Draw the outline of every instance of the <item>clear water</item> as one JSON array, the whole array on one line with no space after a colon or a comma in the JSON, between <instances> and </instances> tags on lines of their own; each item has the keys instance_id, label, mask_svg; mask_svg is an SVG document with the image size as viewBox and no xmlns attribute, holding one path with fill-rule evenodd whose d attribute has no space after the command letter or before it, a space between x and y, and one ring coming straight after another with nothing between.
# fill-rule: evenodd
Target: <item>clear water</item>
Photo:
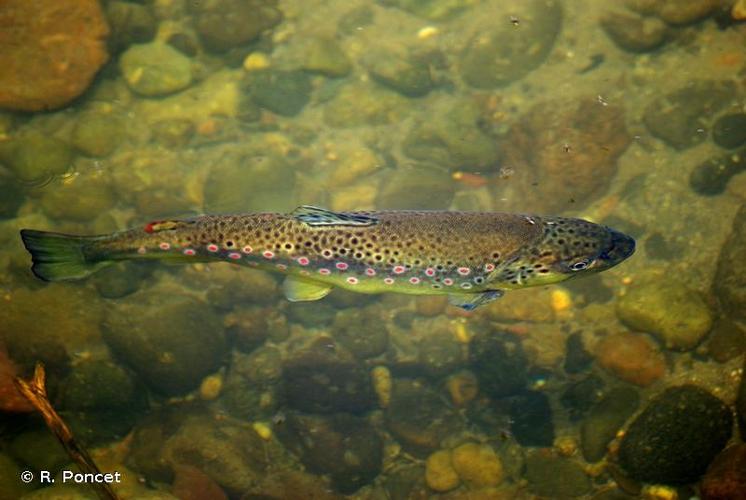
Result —
<instances>
[{"instance_id":1,"label":"clear water","mask_svg":"<svg viewBox=\"0 0 746 500\"><path fill-rule=\"evenodd\" d=\"M708 495L700 477L724 443L741 442L718 407L735 408L746 342L737 291L744 283L738 224L746 187L742 164L746 28L732 2L639 0L614 5L590 0L380 0L283 0L209 1L158 0L150 2L102 2L111 29L106 44L109 57L82 93L71 102L52 104L59 89L35 90L53 111L0 111L0 348L0 496L4 498L93 498L95 489L63 478L74 466L45 425L14 390L12 376L30 377L36 361L45 363L50 401L102 470L122 475L113 488L123 498L534 498L616 498ZM228 264L118 265L81 282L46 284L34 278L18 230L32 228L76 234L109 233L153 221L202 213L290 211L302 203L336 210L437 209L541 213L579 217L616 227L637 239L636 255L617 267L586 280L510 292L494 303L467 314L438 297L355 294L338 290L319 302L290 303L281 295L280 276ZM671 387L683 385L704 389L714 412L686 419L674 412L667 421L693 440L674 438L682 449L665 449L653 468L624 437L634 420ZM2 51L29 62L20 71L30 89L70 54L34 60L0 35ZM23 39L30 49L86 39L85 29L54 39L57 25ZM18 81L0 78L5 108L25 106L17 95ZM0 4L0 18L21 31L23 16ZM682 455L697 466L688 472L672 462ZM710 456L686 455L717 441ZM665 471L649 478L638 467ZM27 485L20 480L23 470L34 475Z\"/></svg>"}]
</instances>

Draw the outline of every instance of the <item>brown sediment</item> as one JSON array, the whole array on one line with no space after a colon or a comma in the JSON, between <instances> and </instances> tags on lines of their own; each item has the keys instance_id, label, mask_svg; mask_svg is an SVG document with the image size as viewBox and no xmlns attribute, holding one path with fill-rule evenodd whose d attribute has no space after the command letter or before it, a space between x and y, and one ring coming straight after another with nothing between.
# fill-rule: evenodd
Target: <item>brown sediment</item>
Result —
<instances>
[{"instance_id":1,"label":"brown sediment","mask_svg":"<svg viewBox=\"0 0 746 500\"><path fill-rule=\"evenodd\" d=\"M42 415L48 428L53 432L71 458L80 468L83 473L100 474L102 473L86 450L76 440L68 426L52 406L47 395L45 383L45 371L42 363L37 363L32 380L26 381L18 377L14 378L16 385L21 393ZM108 483L94 483L93 485L98 496L106 500L118 500L119 498Z\"/></svg>"}]
</instances>

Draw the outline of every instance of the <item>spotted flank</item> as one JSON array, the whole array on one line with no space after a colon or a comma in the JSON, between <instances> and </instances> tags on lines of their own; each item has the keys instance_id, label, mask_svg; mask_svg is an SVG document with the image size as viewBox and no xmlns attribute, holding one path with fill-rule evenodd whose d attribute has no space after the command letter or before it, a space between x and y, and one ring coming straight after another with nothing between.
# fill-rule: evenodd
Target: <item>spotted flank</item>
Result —
<instances>
[{"instance_id":1,"label":"spotted flank","mask_svg":"<svg viewBox=\"0 0 746 500\"><path fill-rule=\"evenodd\" d=\"M289 214L269 213L226 215L207 215L189 219L152 221L139 228L113 234L89 237L25 230L21 232L24 243L32 256L34 274L43 280L54 281L84 278L101 267L117 261L150 259L178 262L222 261L286 274L283 290L289 301L319 300L336 287L366 293L394 292L419 295L449 294L451 304L470 310L500 297L505 290L553 283L605 270L623 261L635 251L634 239L615 230L579 219L485 212L414 211L336 212L303 205Z\"/></svg>"}]
</instances>

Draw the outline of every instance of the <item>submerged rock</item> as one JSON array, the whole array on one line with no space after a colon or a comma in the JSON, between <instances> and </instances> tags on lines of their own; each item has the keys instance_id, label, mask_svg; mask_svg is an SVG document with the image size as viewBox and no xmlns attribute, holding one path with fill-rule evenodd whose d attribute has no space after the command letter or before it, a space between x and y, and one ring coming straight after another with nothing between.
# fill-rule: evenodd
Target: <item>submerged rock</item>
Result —
<instances>
[{"instance_id":1,"label":"submerged rock","mask_svg":"<svg viewBox=\"0 0 746 500\"><path fill-rule=\"evenodd\" d=\"M568 459L548 456L544 456L540 453L534 453L527 458L525 476L533 492L543 497L556 498L578 497L589 493L591 489L591 482L584 472L582 467L578 462Z\"/></svg>"},{"instance_id":2,"label":"submerged rock","mask_svg":"<svg viewBox=\"0 0 746 500\"><path fill-rule=\"evenodd\" d=\"M570 102L564 100L536 105L514 125L501 145L503 156L501 163L514 169L514 175L510 178L511 188L515 190L516 201L530 199L534 208L551 212L564 210L571 207L576 210L604 194L617 169L617 161L631 141L625 126L624 109L613 104L603 105L594 97L587 96Z\"/></svg>"},{"instance_id":3,"label":"submerged rock","mask_svg":"<svg viewBox=\"0 0 746 500\"><path fill-rule=\"evenodd\" d=\"M404 379L394 381L390 404L386 410L386 424L389 430L408 450L419 455L425 455L439 448L441 441L451 435L463 430L463 423L460 417L441 396L428 386L416 381Z\"/></svg>"},{"instance_id":4,"label":"submerged rock","mask_svg":"<svg viewBox=\"0 0 746 500\"><path fill-rule=\"evenodd\" d=\"M109 30L99 2L95 0L40 0L33 2L22 0L5 0L0 11L0 25L3 29L0 47L0 108L24 111L40 111L60 108L82 94L88 87L99 69L108 59L105 43Z\"/></svg>"},{"instance_id":5,"label":"submerged rock","mask_svg":"<svg viewBox=\"0 0 746 500\"><path fill-rule=\"evenodd\" d=\"M596 354L598 362L603 368L621 380L643 387L648 386L663 376L666 371L665 359L655 345L644 335L628 332L607 335L596 347Z\"/></svg>"},{"instance_id":6,"label":"submerged rock","mask_svg":"<svg viewBox=\"0 0 746 500\"><path fill-rule=\"evenodd\" d=\"M207 2L189 2L189 7L194 15L195 28L205 46L210 50L222 52L248 43L259 37L262 32L276 26L282 19L282 12L277 8L278 0L214 0Z\"/></svg>"},{"instance_id":7,"label":"submerged rock","mask_svg":"<svg viewBox=\"0 0 746 500\"><path fill-rule=\"evenodd\" d=\"M713 284L713 291L726 315L738 322L746 324L746 203L739 209L734 219L730 235L723 245L718 260L717 270Z\"/></svg>"},{"instance_id":8,"label":"submerged rock","mask_svg":"<svg viewBox=\"0 0 746 500\"><path fill-rule=\"evenodd\" d=\"M385 181L378 194L375 205L381 209L447 209L450 204L454 194L455 188L451 177L446 171L423 165L402 166L386 177Z\"/></svg>"},{"instance_id":9,"label":"submerged rock","mask_svg":"<svg viewBox=\"0 0 746 500\"><path fill-rule=\"evenodd\" d=\"M504 2L499 5L501 17L505 18L505 22L495 23L494 5L487 4L485 11L474 9L475 19L483 19L462 54L460 72L463 79L473 87L485 89L502 87L522 78L541 64L551 50L561 27L562 11L560 3L555 0L528 0ZM519 21L515 24L509 22L508 13ZM522 18L527 22L521 23Z\"/></svg>"},{"instance_id":10,"label":"submerged rock","mask_svg":"<svg viewBox=\"0 0 746 500\"><path fill-rule=\"evenodd\" d=\"M308 103L312 89L310 77L305 72L297 70L279 70L271 69L253 71L248 74L246 82L246 90L256 104L273 112L285 116L294 116L301 112Z\"/></svg>"},{"instance_id":11,"label":"submerged rock","mask_svg":"<svg viewBox=\"0 0 746 500\"><path fill-rule=\"evenodd\" d=\"M357 357L363 359L377 356L383 353L388 346L389 336L387 328L382 320L383 311L377 304L360 309L353 308L338 312L334 320L331 331L334 338L347 348Z\"/></svg>"},{"instance_id":12,"label":"submerged rock","mask_svg":"<svg viewBox=\"0 0 746 500\"><path fill-rule=\"evenodd\" d=\"M300 456L301 461L311 471L318 474L329 474L336 489L344 494L350 494L372 481L381 471L383 452L383 440L372 426L364 419L342 414L329 417L307 416L295 414L288 416L281 438L286 446Z\"/></svg>"},{"instance_id":13,"label":"submerged rock","mask_svg":"<svg viewBox=\"0 0 746 500\"><path fill-rule=\"evenodd\" d=\"M125 1L109 1L106 7L106 15L111 31L109 45L115 53L134 43L144 43L149 41L155 36L157 28L157 21L147 6Z\"/></svg>"},{"instance_id":14,"label":"submerged rock","mask_svg":"<svg viewBox=\"0 0 746 500\"><path fill-rule=\"evenodd\" d=\"M309 42L306 49L305 60L303 64L303 68L308 71L321 74L325 76L336 78L343 77L349 74L352 69L352 64L348 57L340 46L335 40L328 38L315 38Z\"/></svg>"},{"instance_id":15,"label":"submerged rock","mask_svg":"<svg viewBox=\"0 0 746 500\"><path fill-rule=\"evenodd\" d=\"M132 295L123 301L118 301L107 316L103 324L104 338L114 353L140 375L151 388L166 395L177 395L186 393L198 387L204 377L219 367L226 352L226 342L222 324L207 303L190 296L173 293L166 294L148 291Z\"/></svg>"},{"instance_id":16,"label":"submerged rock","mask_svg":"<svg viewBox=\"0 0 746 500\"><path fill-rule=\"evenodd\" d=\"M415 15L434 21L444 21L452 18L478 2L474 0L379 0L386 5L392 5Z\"/></svg>"},{"instance_id":17,"label":"submerged rock","mask_svg":"<svg viewBox=\"0 0 746 500\"><path fill-rule=\"evenodd\" d=\"M733 421L731 410L719 399L697 386L685 385L667 389L650 402L643 412L631 423L620 443L619 462L631 478L640 481L675 485L691 483L699 479L715 456L721 451L731 436Z\"/></svg>"},{"instance_id":18,"label":"submerged rock","mask_svg":"<svg viewBox=\"0 0 746 500\"><path fill-rule=\"evenodd\" d=\"M560 399L562 406L568 410L571 420L576 421L582 418L602 397L604 386L603 380L595 374L593 374L575 382L570 383L561 396Z\"/></svg>"},{"instance_id":19,"label":"submerged rock","mask_svg":"<svg viewBox=\"0 0 746 500\"><path fill-rule=\"evenodd\" d=\"M698 165L690 174L689 183L692 189L699 194L705 196L711 196L718 195L724 192L731 178L740 173L746 171L746 148L739 151L731 153L718 155Z\"/></svg>"},{"instance_id":20,"label":"submerged rock","mask_svg":"<svg viewBox=\"0 0 746 500\"><path fill-rule=\"evenodd\" d=\"M396 92L363 84L352 84L343 86L336 95L324 107L324 121L329 126L342 128L369 125L381 125L393 123L401 120L408 108L407 100Z\"/></svg>"},{"instance_id":21,"label":"submerged rock","mask_svg":"<svg viewBox=\"0 0 746 500\"><path fill-rule=\"evenodd\" d=\"M309 345L298 350L290 355L283 368L283 380L286 398L290 406L303 411L317 413L330 413L341 412L362 413L376 406L376 399L369 373L350 352L330 338L323 335L311 341Z\"/></svg>"},{"instance_id":22,"label":"submerged rock","mask_svg":"<svg viewBox=\"0 0 746 500\"><path fill-rule=\"evenodd\" d=\"M707 344L707 352L714 360L723 363L740 356L746 353L746 325L740 323L727 318L718 318L714 325Z\"/></svg>"},{"instance_id":23,"label":"submerged rock","mask_svg":"<svg viewBox=\"0 0 746 500\"><path fill-rule=\"evenodd\" d=\"M7 165L13 174L22 182L36 184L42 184L54 176L63 174L67 172L73 159L73 150L66 142L56 138L38 133L32 133L15 140L4 146L0 151L0 160Z\"/></svg>"},{"instance_id":24,"label":"submerged rock","mask_svg":"<svg viewBox=\"0 0 746 500\"><path fill-rule=\"evenodd\" d=\"M106 114L93 112L88 112L78 116L73 132L72 139L72 144L85 155L95 157L104 157L109 155L121 142L124 131L123 124L119 118L110 114Z\"/></svg>"},{"instance_id":25,"label":"submerged rock","mask_svg":"<svg viewBox=\"0 0 746 500\"><path fill-rule=\"evenodd\" d=\"M715 11L721 3L717 0L664 0L656 6L656 12L659 17L668 23L674 25L684 25L693 23L707 17Z\"/></svg>"},{"instance_id":26,"label":"submerged rock","mask_svg":"<svg viewBox=\"0 0 746 500\"><path fill-rule=\"evenodd\" d=\"M715 113L727 106L730 100L736 96L736 87L731 81L714 81L700 80L653 100L645 109L643 120L650 133L664 141L671 146L680 150L688 148L700 143L706 139L706 130L708 123Z\"/></svg>"},{"instance_id":27,"label":"submerged rock","mask_svg":"<svg viewBox=\"0 0 746 500\"><path fill-rule=\"evenodd\" d=\"M617 388L608 392L593 408L581 425L581 447L584 458L591 463L602 459L606 454L608 445L630 416L637 410L640 400L638 393L633 388Z\"/></svg>"},{"instance_id":28,"label":"submerged rock","mask_svg":"<svg viewBox=\"0 0 746 500\"><path fill-rule=\"evenodd\" d=\"M746 498L746 462L746 444L742 443L731 446L720 453L710 465L703 479L701 487L702 496L703 500L718 500Z\"/></svg>"},{"instance_id":29,"label":"submerged rock","mask_svg":"<svg viewBox=\"0 0 746 500\"><path fill-rule=\"evenodd\" d=\"M700 295L685 284L672 279L643 281L628 288L627 293L618 300L616 310L617 317L632 329L653 334L669 349L686 350L694 348L709 331L712 325L712 312Z\"/></svg>"},{"instance_id":30,"label":"submerged rock","mask_svg":"<svg viewBox=\"0 0 746 500\"><path fill-rule=\"evenodd\" d=\"M546 393L535 391L526 391L520 394L507 398L498 404L507 406L511 422L510 431L517 442L523 446L534 447L551 447L554 441L555 436L552 410Z\"/></svg>"},{"instance_id":31,"label":"submerged rock","mask_svg":"<svg viewBox=\"0 0 746 500\"><path fill-rule=\"evenodd\" d=\"M371 76L374 80L408 97L422 97L431 91L434 86L429 65L425 59L400 54L396 52L380 52L368 56L366 65Z\"/></svg>"},{"instance_id":32,"label":"submerged rock","mask_svg":"<svg viewBox=\"0 0 746 500\"><path fill-rule=\"evenodd\" d=\"M8 218L14 218L19 208L25 199L25 194L20 184L9 175L0 172L0 191L3 195L0 199L0 220Z\"/></svg>"},{"instance_id":33,"label":"submerged rock","mask_svg":"<svg viewBox=\"0 0 746 500\"><path fill-rule=\"evenodd\" d=\"M471 368L477 376L481 390L486 394L497 398L515 394L521 392L525 387L528 381L528 360L519 339L509 334L496 334L492 332L485 332L474 337L469 345Z\"/></svg>"},{"instance_id":34,"label":"submerged rock","mask_svg":"<svg viewBox=\"0 0 746 500\"><path fill-rule=\"evenodd\" d=\"M50 218L77 221L90 221L112 209L117 201L116 194L113 188L111 179L106 175L92 175L78 176L67 182L56 182L45 186L40 204Z\"/></svg>"},{"instance_id":35,"label":"submerged rock","mask_svg":"<svg viewBox=\"0 0 746 500\"><path fill-rule=\"evenodd\" d=\"M139 94L150 97L163 96L182 90L190 85L192 81L192 64L190 59L180 52L169 45L159 42L152 42L144 44L133 45L120 56L119 67L126 82L130 89Z\"/></svg>"},{"instance_id":36,"label":"submerged rock","mask_svg":"<svg viewBox=\"0 0 746 500\"><path fill-rule=\"evenodd\" d=\"M714 142L723 148L732 149L739 147L746 144L746 113L740 112L723 115L717 119L713 127L712 136Z\"/></svg>"},{"instance_id":37,"label":"submerged rock","mask_svg":"<svg viewBox=\"0 0 746 500\"><path fill-rule=\"evenodd\" d=\"M606 15L600 21L601 26L613 41L622 49L633 52L644 52L651 51L659 47L667 40L667 29L665 23L655 17L646 17L620 12L614 12Z\"/></svg>"}]
</instances>

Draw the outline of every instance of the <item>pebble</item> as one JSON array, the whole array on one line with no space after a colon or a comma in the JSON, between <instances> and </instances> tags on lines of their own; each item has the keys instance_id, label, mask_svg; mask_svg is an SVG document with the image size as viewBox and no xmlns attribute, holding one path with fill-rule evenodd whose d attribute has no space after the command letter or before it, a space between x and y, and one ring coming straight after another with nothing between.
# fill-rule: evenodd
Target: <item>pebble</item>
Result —
<instances>
[{"instance_id":1,"label":"pebble","mask_svg":"<svg viewBox=\"0 0 746 500\"><path fill-rule=\"evenodd\" d=\"M667 27L660 19L652 17L645 17L634 14L629 14L621 12L614 12L603 16L600 22L603 29L616 45L625 50L632 52L646 52L654 50L662 45L667 40Z\"/></svg>"},{"instance_id":2,"label":"pebble","mask_svg":"<svg viewBox=\"0 0 746 500\"><path fill-rule=\"evenodd\" d=\"M163 96L177 92L186 88L191 84L193 76L191 60L182 53L171 46L160 42L152 42L144 44L130 46L120 57L119 67L126 82L130 89L139 94L149 97Z\"/></svg>"},{"instance_id":3,"label":"pebble","mask_svg":"<svg viewBox=\"0 0 746 500\"><path fill-rule=\"evenodd\" d=\"M552 457L536 451L526 459L526 466L525 477L528 481L531 490L542 497L557 498L577 497L587 494L591 489L591 483L580 464L572 459Z\"/></svg>"},{"instance_id":4,"label":"pebble","mask_svg":"<svg viewBox=\"0 0 746 500\"><path fill-rule=\"evenodd\" d=\"M609 335L603 338L596 348L596 356L599 364L606 370L621 380L643 387L647 386L660 379L666 373L666 364L663 356L652 341L648 339L645 335L628 332L622 332Z\"/></svg>"},{"instance_id":5,"label":"pebble","mask_svg":"<svg viewBox=\"0 0 746 500\"><path fill-rule=\"evenodd\" d=\"M746 170L746 148L740 151L726 154L721 154L705 161L693 169L689 178L689 183L692 190L701 195L706 196L714 196L723 193L732 177Z\"/></svg>"},{"instance_id":6,"label":"pebble","mask_svg":"<svg viewBox=\"0 0 746 500\"><path fill-rule=\"evenodd\" d=\"M450 450L439 450L429 455L426 461L425 467L425 477L427 485L433 490L439 492L443 492L451 490L459 486L460 482L459 476L454 468L452 463Z\"/></svg>"}]
</instances>

